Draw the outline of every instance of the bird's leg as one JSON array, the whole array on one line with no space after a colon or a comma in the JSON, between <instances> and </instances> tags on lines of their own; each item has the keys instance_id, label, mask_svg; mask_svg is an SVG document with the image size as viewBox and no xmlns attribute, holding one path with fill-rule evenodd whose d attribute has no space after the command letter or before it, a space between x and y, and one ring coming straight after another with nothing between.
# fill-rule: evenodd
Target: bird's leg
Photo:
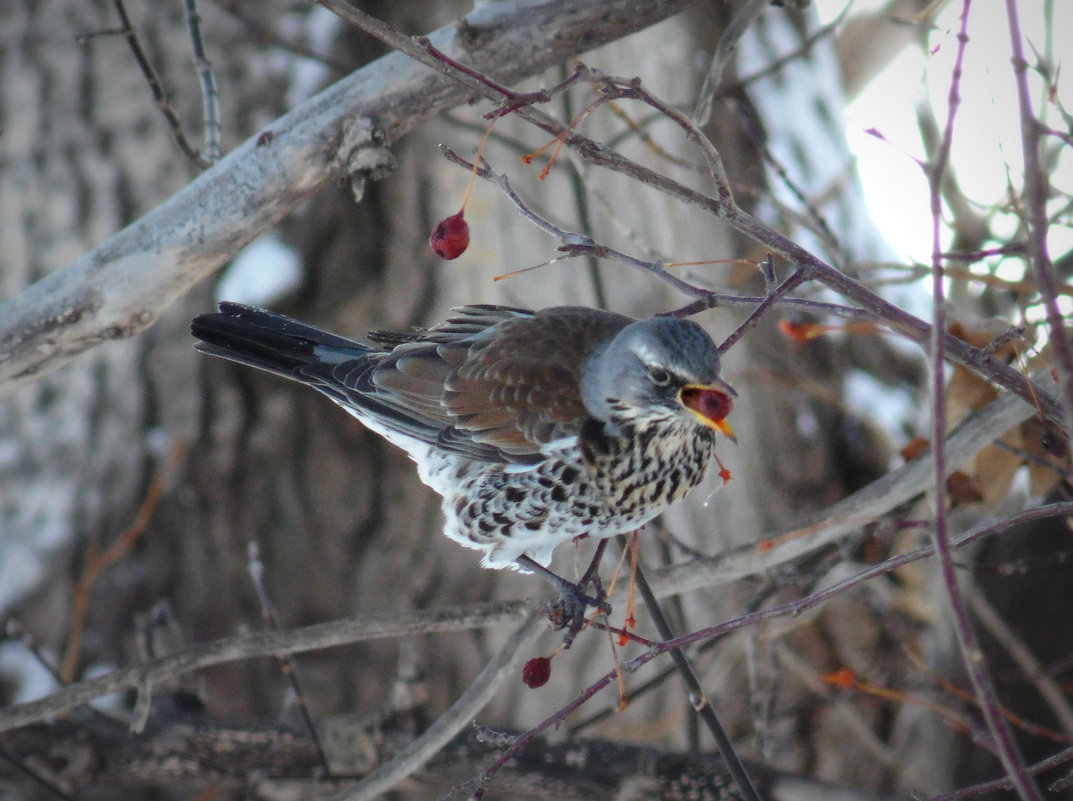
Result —
<instances>
[{"instance_id":1,"label":"bird's leg","mask_svg":"<svg viewBox=\"0 0 1073 801\"><path fill-rule=\"evenodd\" d=\"M620 636L620 645L625 645L628 640L628 634L630 630L636 627L635 608L635 596L636 576L638 568L638 561L639 547L638 538L639 530L635 530L630 536L628 542L628 548L630 563L630 580L626 610L623 626L624 634Z\"/></svg>"},{"instance_id":2,"label":"bird's leg","mask_svg":"<svg viewBox=\"0 0 1073 801\"><path fill-rule=\"evenodd\" d=\"M589 607L597 608L602 614L610 614L611 610L599 580L597 569L607 542L602 539L598 545L592 561L579 582L570 582L526 555L522 555L516 560L519 565L543 576L555 584L559 590L560 596L551 606L551 617L557 628L568 629L564 639L569 644L584 625L586 612ZM595 595L588 595L583 591L590 584L594 585Z\"/></svg>"},{"instance_id":3,"label":"bird's leg","mask_svg":"<svg viewBox=\"0 0 1073 801\"><path fill-rule=\"evenodd\" d=\"M599 585L599 581L598 568L608 544L608 539L601 539L597 544L591 561L581 579L578 583L580 587L584 587L591 582L595 582L599 591L603 592Z\"/></svg>"}]
</instances>

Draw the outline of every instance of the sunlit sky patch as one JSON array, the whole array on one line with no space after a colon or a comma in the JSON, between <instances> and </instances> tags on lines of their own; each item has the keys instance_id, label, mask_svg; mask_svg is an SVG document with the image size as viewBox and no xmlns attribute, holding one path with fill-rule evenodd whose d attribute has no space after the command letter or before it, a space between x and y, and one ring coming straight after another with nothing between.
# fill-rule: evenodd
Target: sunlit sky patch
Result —
<instances>
[{"instance_id":1,"label":"sunlit sky patch","mask_svg":"<svg viewBox=\"0 0 1073 801\"><path fill-rule=\"evenodd\" d=\"M928 102L939 127L944 126L963 3L951 0L932 18L927 51L915 46L908 47L849 105L845 122L848 139L857 159L871 211L889 242L907 258L928 264L931 256L931 221L926 178L915 162L926 158L917 123L917 107ZM987 0L971 4L965 57L950 165L962 190L981 212L1008 199L1011 185L1015 192L1021 189L1022 159L1020 120L1014 82L1006 4ZM1036 1L1018 4L1027 57L1032 63L1038 55L1061 71L1073 50L1066 32L1073 30L1073 2ZM1064 128L1056 108L1048 102L1047 88L1037 74L1029 72L1032 101L1043 122ZM1073 188L1073 159L1066 148L1050 179L1056 187ZM1067 227L1054 226L1050 241L1052 257L1073 248L1073 237ZM845 6L844 0L815 0L821 22L831 21ZM856 0L850 13L870 13L889 4L883 0ZM1056 94L1066 107L1073 107L1073 92L1060 71ZM995 219L996 233L1013 232L1016 221ZM1053 25L1044 24L1047 8L1052 8ZM1004 275L1021 268L1010 265Z\"/></svg>"}]
</instances>

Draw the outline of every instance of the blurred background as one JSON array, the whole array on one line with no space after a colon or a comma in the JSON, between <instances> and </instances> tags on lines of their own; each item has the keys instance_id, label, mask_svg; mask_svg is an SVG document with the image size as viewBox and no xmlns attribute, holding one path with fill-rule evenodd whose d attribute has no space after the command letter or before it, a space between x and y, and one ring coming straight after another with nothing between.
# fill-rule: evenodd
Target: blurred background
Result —
<instances>
[{"instance_id":1,"label":"blurred background","mask_svg":"<svg viewBox=\"0 0 1073 801\"><path fill-rule=\"evenodd\" d=\"M280 626L292 627L349 617L549 594L537 578L480 569L477 556L440 535L439 499L421 485L406 457L313 391L193 352L188 321L224 299L262 305L344 335L432 324L458 304L593 305L640 317L684 306L690 298L623 263L555 259L558 242L528 222L497 188L478 181L466 210L473 241L461 259L442 263L428 248L429 230L460 206L470 175L440 155L441 142L469 158L485 130L486 102L459 106L392 145L396 167L356 200L349 184L326 187L130 340L105 343L0 402L0 619L17 622L68 682L140 661L146 621L162 620L172 642L202 642L265 626L247 568L248 543L257 542ZM704 129L721 154L740 205L912 313L929 318L931 227L924 170L943 130L961 3L893 0L768 9L741 39ZM875 793L938 793L1001 774L979 739L980 715L939 680L964 685L939 589L926 563L864 585L802 617L748 628L694 655L706 687L744 754L776 768ZM97 34L119 26L114 5L103 0L16 0L0 21L0 301L69 263L174 194L200 172L177 147L123 36ZM649 566L758 542L792 526L902 464L901 448L927 432L929 407L924 354L904 339L840 328L836 321L775 312L728 351L724 375L740 393L731 421L739 444L718 451L734 478L726 487L714 476L642 537L642 558ZM980 347L1011 326L1027 326L1010 358L1032 359L1045 349L1038 295L1021 253L1001 250L1026 236L1018 199L1023 183L1007 24L998 3L973 5L959 122L943 200L944 249L978 255L950 268L951 319ZM509 116L498 124L483 155L545 217L640 258L687 264L670 268L698 287L761 296L760 248L696 208L561 154L545 181L518 157L547 143L546 135ZM201 0L202 36L219 85L224 154L333 81L383 55L384 46L320 8L283 0ZM421 688L421 714L432 720L471 682L512 629L379 641L302 655L296 662L314 719L383 712L400 677ZM1066 560L1073 542L1064 520L1013 534L965 559L966 573L1054 681L1070 675L1069 635L1041 622L1073 602ZM797 597L926 540L929 506L921 502L866 526L843 544L780 571L690 594L671 605L680 630L695 629ZM718 38L741 3L709 2L581 58L612 75L639 76L650 91L688 113L694 106ZM1054 178L1051 254L1064 283L1070 267L1068 118L1061 103L1062 3L1021 4L1034 63L1030 78L1040 115L1067 137L1048 140L1045 164ZM251 727L294 720L287 680L274 660L235 662L196 673L174 689L195 695L205 716ZM700 155L673 124L636 103L587 116L581 132L703 192L712 191ZM125 7L189 139L200 141L201 101L182 5L128 1ZM606 637L589 631L556 660L551 683L535 692L512 680L480 717L494 727L528 729L613 665ZM710 748L674 679L633 697L627 709L584 728L582 734L670 749ZM957 500L961 527L1066 494L1066 474L1047 468L1029 476L1024 454L965 467L973 491ZM1020 735L1030 759L1070 745L1069 719L997 654L994 669L1006 703L1039 727ZM17 636L0 643L0 704L29 700L58 686ZM453 2L365 3L361 6L407 34L425 34L464 15L471 6ZM131 782L129 798L194 798L205 783ZM744 319L747 309L713 309L694 317L719 341ZM898 691L890 697L831 687L823 677L847 666L869 684ZM547 112L567 121L593 97L581 84L547 104ZM44 792L0 766L3 797L33 799ZM982 403L988 390L964 375L966 400L952 391L952 418ZM783 322L836 325L825 335L799 342L779 329ZM619 698L605 691L578 715L616 707ZM90 773L79 798L113 797ZM582 558L563 545L556 565L568 575ZM525 86L554 85L571 71L565 64ZM219 782L217 797L244 797L243 782ZM549 631L531 655L551 654L560 637ZM843 303L828 291L807 285L799 295ZM98 561L117 540L125 543L114 564ZM119 697L109 708L127 715L132 699ZM433 780L418 795L447 791Z\"/></svg>"}]
</instances>

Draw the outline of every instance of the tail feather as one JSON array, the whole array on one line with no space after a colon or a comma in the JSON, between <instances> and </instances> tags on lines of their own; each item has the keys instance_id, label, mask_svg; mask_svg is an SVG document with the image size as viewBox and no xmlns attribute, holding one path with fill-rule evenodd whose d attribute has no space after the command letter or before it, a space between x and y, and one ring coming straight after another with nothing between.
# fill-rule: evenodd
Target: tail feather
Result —
<instances>
[{"instance_id":1,"label":"tail feather","mask_svg":"<svg viewBox=\"0 0 1073 801\"><path fill-rule=\"evenodd\" d=\"M266 310L227 302L220 304L219 312L195 317L190 325L193 336L200 340L195 349L285 377L315 388L361 420L364 424L410 453L421 464L430 448L486 462L532 463L533 454L516 455L461 431L447 409L438 406L426 385L409 394L380 387L372 380L378 369L395 370L388 353L394 346L388 337L379 348L355 342ZM396 345L404 345L417 337L404 335Z\"/></svg>"},{"instance_id":2,"label":"tail feather","mask_svg":"<svg viewBox=\"0 0 1073 801\"><path fill-rule=\"evenodd\" d=\"M219 312L195 317L191 324L191 334L201 341L194 346L200 351L259 368L288 378L303 380L304 369L312 365L361 359L374 352L372 348L269 311L240 304L226 302L219 305Z\"/></svg>"}]
</instances>

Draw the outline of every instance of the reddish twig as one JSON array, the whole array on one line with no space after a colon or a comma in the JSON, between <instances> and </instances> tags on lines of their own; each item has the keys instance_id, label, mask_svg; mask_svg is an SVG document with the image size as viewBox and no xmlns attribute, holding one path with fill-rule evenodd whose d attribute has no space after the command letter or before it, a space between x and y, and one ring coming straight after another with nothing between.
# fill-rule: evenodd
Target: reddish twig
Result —
<instances>
[{"instance_id":1,"label":"reddish twig","mask_svg":"<svg viewBox=\"0 0 1073 801\"><path fill-rule=\"evenodd\" d=\"M1028 258L1046 313L1046 319L1060 379L1060 397L1063 403L1066 430L1073 433L1073 348L1058 305L1059 284L1047 246L1047 233L1049 226L1046 208L1048 185L1046 174L1040 163L1040 144L1046 131L1034 114L1027 77L1028 65L1025 57L1016 0L1007 0L1007 16L1011 42L1013 70L1016 83L1021 126L1024 178L1023 202L1028 230L1026 246Z\"/></svg>"},{"instance_id":2,"label":"reddish twig","mask_svg":"<svg viewBox=\"0 0 1073 801\"><path fill-rule=\"evenodd\" d=\"M999 790L1013 790L1013 784L1009 777L990 781L946 793L931 796L925 801L959 801ZM1069 762L1073 760L1073 748L1067 748L1052 756L1031 765L1028 770L1031 775L1039 775ZM1056 792L1062 789L1066 789L1055 786L1050 788Z\"/></svg>"},{"instance_id":3,"label":"reddish twig","mask_svg":"<svg viewBox=\"0 0 1073 801\"><path fill-rule=\"evenodd\" d=\"M968 22L971 0L963 0L960 31L948 96L947 119L938 151L928 169L931 209L933 223L932 268L933 311L930 361L932 392L932 441L934 445L934 482L933 493L935 510L932 536L939 568L954 621L954 627L964 666L995 744L996 754L1024 801L1039 801L1041 795L1027 769L1012 732L1004 716L963 595L959 587L946 518L946 471L944 441L946 433L945 384L946 308L941 234L942 186L953 138L954 124L961 101L960 90L964 56L968 42Z\"/></svg>"},{"instance_id":4,"label":"reddish twig","mask_svg":"<svg viewBox=\"0 0 1073 801\"><path fill-rule=\"evenodd\" d=\"M171 474L185 458L186 450L185 440L176 444L160 472L151 483L133 522L105 551L98 553L91 548L82 574L74 590L69 637L59 671L62 682L66 684L73 681L80 657L82 639L89 608L90 595L98 577L105 570L125 557L147 529Z\"/></svg>"}]
</instances>

